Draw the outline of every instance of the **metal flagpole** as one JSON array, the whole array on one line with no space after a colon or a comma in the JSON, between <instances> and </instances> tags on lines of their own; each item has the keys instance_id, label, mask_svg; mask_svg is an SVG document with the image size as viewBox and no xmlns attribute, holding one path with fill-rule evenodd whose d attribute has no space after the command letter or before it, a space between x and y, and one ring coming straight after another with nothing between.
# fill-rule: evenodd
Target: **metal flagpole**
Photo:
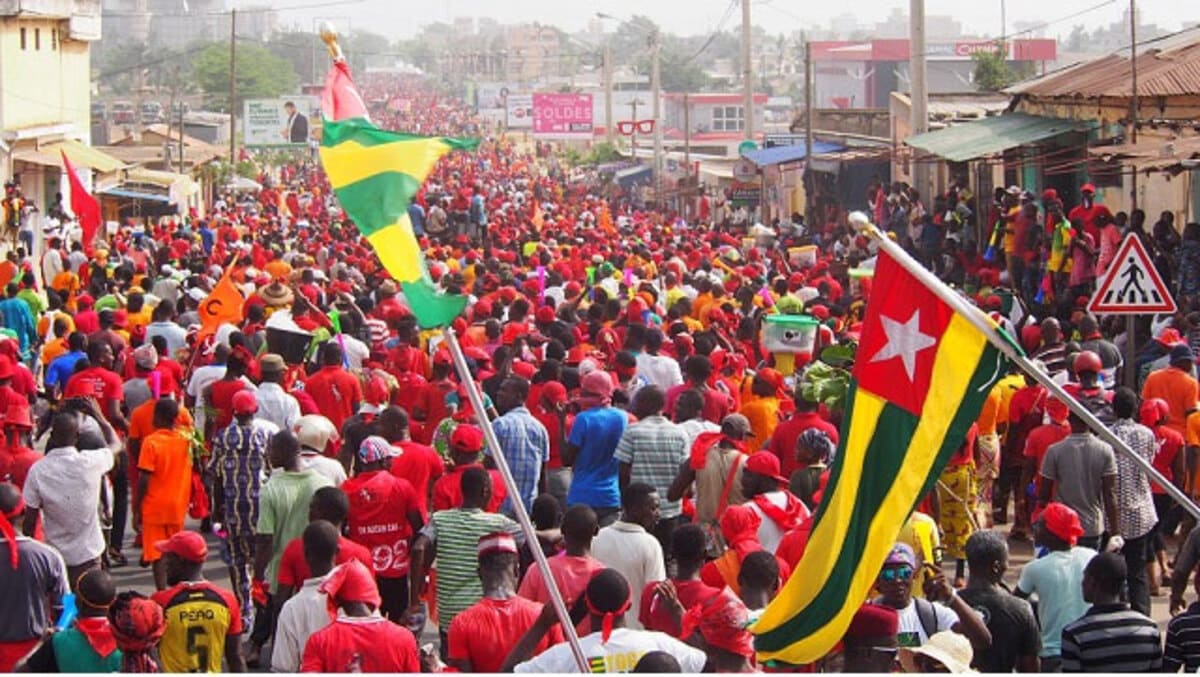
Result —
<instances>
[{"instance_id":1,"label":"metal flagpole","mask_svg":"<svg viewBox=\"0 0 1200 677\"><path fill-rule=\"evenodd\" d=\"M1096 435L1136 463L1148 477L1194 517L1200 521L1200 509L1176 486L1133 450L1047 374L1040 370L1011 343L1003 337L990 319L979 309L972 305L943 283L931 272L915 260L902 248L871 223L863 212L852 212L849 217L851 225L876 243L881 251L895 259L907 272L915 277L928 289L981 332L1003 355L1018 365L1026 375L1032 378L1068 407L1070 411L1083 420Z\"/></svg>"},{"instance_id":2,"label":"metal flagpole","mask_svg":"<svg viewBox=\"0 0 1200 677\"><path fill-rule=\"evenodd\" d=\"M485 410L484 401L471 374L455 332L447 327L443 334L462 384L466 387L468 398L474 410L477 421L484 434L488 448L503 478L506 489L518 521L525 535L526 541L545 582L553 605L561 623L566 638L581 672L589 672L588 663L561 593L558 589L544 553L539 546L536 531L531 523L512 474Z\"/></svg>"}]
</instances>

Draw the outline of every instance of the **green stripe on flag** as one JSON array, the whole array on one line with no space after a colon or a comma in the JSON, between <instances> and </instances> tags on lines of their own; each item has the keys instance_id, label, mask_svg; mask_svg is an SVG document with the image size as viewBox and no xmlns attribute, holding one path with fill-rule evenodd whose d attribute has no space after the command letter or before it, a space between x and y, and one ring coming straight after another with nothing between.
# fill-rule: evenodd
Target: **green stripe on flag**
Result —
<instances>
[{"instance_id":1,"label":"green stripe on flag","mask_svg":"<svg viewBox=\"0 0 1200 677\"><path fill-rule=\"evenodd\" d=\"M335 188L339 201L364 236L369 236L380 229L396 223L400 217L406 213L413 196L419 191L420 184L414 177L398 171L376 174L366 179Z\"/></svg>"},{"instance_id":2,"label":"green stripe on flag","mask_svg":"<svg viewBox=\"0 0 1200 677\"><path fill-rule=\"evenodd\" d=\"M883 408L863 462L864 471L857 493L856 507L846 530L847 536L830 577L812 602L803 611L772 630L756 636L755 649L761 652L777 652L824 627L845 607L850 588L869 535L868 528L876 517L880 506L901 471L910 439L920 419L890 403ZM910 511L933 489L946 463L962 443L998 375L999 352L986 344L963 398L955 413L934 465ZM842 464L835 462L831 477L823 495L833 495L841 476ZM857 384L848 397L846 411L853 415ZM827 504L821 503L813 525L823 518ZM840 432L844 440L850 433L848 416ZM896 518L907 520L908 514Z\"/></svg>"}]
</instances>

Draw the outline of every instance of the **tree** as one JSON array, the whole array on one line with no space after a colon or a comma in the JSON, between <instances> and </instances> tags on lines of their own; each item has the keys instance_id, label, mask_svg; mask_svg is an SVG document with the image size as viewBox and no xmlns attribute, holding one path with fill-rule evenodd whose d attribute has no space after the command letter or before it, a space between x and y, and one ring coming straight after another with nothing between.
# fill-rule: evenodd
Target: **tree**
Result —
<instances>
[{"instance_id":1,"label":"tree","mask_svg":"<svg viewBox=\"0 0 1200 677\"><path fill-rule=\"evenodd\" d=\"M972 59L975 63L974 78L974 84L980 91L997 92L1006 88L1020 79L1019 74L1010 67L1003 52L996 50L985 50L972 53Z\"/></svg>"},{"instance_id":2,"label":"tree","mask_svg":"<svg viewBox=\"0 0 1200 677\"><path fill-rule=\"evenodd\" d=\"M1065 50L1073 52L1080 52L1085 51L1088 36L1087 32L1082 24L1076 24L1072 29L1064 45Z\"/></svg>"},{"instance_id":3,"label":"tree","mask_svg":"<svg viewBox=\"0 0 1200 677\"><path fill-rule=\"evenodd\" d=\"M240 110L242 101L253 98L271 98L295 91L299 83L299 78L291 63L262 46L242 43L237 46L237 100L233 102L233 111ZM224 43L213 43L198 54L192 66L192 76L201 91L205 94L207 107L229 111L230 60L228 44Z\"/></svg>"}]
</instances>

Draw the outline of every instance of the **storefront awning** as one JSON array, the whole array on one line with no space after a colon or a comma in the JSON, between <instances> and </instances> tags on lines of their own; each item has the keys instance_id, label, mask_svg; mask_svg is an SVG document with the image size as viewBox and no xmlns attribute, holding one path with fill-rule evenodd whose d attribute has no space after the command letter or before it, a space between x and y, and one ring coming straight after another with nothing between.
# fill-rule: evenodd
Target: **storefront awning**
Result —
<instances>
[{"instance_id":1,"label":"storefront awning","mask_svg":"<svg viewBox=\"0 0 1200 677\"><path fill-rule=\"evenodd\" d=\"M123 198L162 203L166 204L170 202L170 198L164 194L158 194L140 190L129 189L124 187L117 187L104 190L99 193L104 196Z\"/></svg>"},{"instance_id":2,"label":"storefront awning","mask_svg":"<svg viewBox=\"0 0 1200 677\"><path fill-rule=\"evenodd\" d=\"M909 146L953 162L963 162L987 156L1070 132L1082 132L1087 130L1088 123L1032 115L1023 113L1010 113L1004 115L958 124L947 128L910 137L904 142Z\"/></svg>"},{"instance_id":3,"label":"storefront awning","mask_svg":"<svg viewBox=\"0 0 1200 677\"><path fill-rule=\"evenodd\" d=\"M28 147L17 146L12 153L13 160L34 164L62 168L61 154L65 154L74 165L87 167L103 174L114 172L127 166L124 162L107 154L73 139L65 139Z\"/></svg>"},{"instance_id":4,"label":"storefront awning","mask_svg":"<svg viewBox=\"0 0 1200 677\"><path fill-rule=\"evenodd\" d=\"M777 146L750 151L743 155L747 160L760 167L801 161L806 158L807 150L804 144ZM845 146L839 144L813 140L813 154L817 155L845 150Z\"/></svg>"}]
</instances>

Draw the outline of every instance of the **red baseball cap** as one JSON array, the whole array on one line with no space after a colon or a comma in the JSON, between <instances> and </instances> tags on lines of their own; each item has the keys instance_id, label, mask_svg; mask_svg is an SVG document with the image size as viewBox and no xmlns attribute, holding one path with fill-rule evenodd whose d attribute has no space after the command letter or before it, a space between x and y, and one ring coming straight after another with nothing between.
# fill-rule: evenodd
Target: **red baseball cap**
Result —
<instances>
[{"instance_id":1,"label":"red baseball cap","mask_svg":"<svg viewBox=\"0 0 1200 677\"><path fill-rule=\"evenodd\" d=\"M461 453L477 453L483 449L485 439L484 434L481 429L476 426L467 424L460 424L454 430L450 438L450 445L453 451Z\"/></svg>"},{"instance_id":2,"label":"red baseball cap","mask_svg":"<svg viewBox=\"0 0 1200 677\"><path fill-rule=\"evenodd\" d=\"M208 549L205 540L199 533L192 531L181 531L172 535L169 539L155 542L155 548L162 554L174 554L185 561L201 563L207 559Z\"/></svg>"},{"instance_id":3,"label":"red baseball cap","mask_svg":"<svg viewBox=\"0 0 1200 677\"><path fill-rule=\"evenodd\" d=\"M745 464L745 470L757 474L773 478L781 482L789 481L781 476L781 468L779 459L772 453L768 451L760 451L750 455Z\"/></svg>"},{"instance_id":4,"label":"red baseball cap","mask_svg":"<svg viewBox=\"0 0 1200 677\"><path fill-rule=\"evenodd\" d=\"M258 405L255 392L248 390L241 390L234 394L232 401L232 407L234 415L246 415L256 413L258 409Z\"/></svg>"},{"instance_id":5,"label":"red baseball cap","mask_svg":"<svg viewBox=\"0 0 1200 677\"><path fill-rule=\"evenodd\" d=\"M565 386L559 382L555 381L550 381L545 384L542 389L541 394L542 399L553 405L564 404L567 402L567 392Z\"/></svg>"}]
</instances>

